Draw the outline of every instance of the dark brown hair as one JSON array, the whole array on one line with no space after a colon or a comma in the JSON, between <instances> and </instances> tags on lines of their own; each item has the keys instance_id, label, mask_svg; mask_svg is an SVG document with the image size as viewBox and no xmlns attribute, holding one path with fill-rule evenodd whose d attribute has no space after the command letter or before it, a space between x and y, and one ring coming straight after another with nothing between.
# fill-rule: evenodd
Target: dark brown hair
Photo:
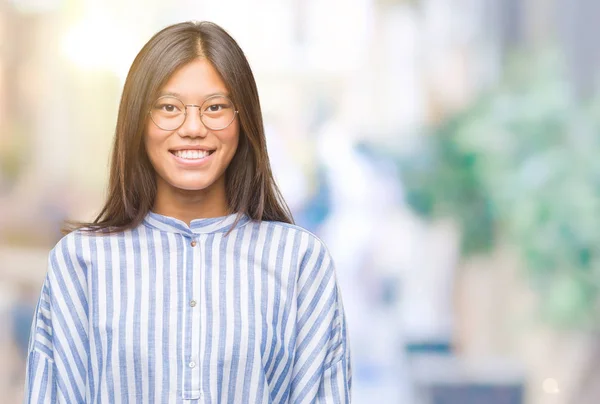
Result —
<instances>
[{"instance_id":1,"label":"dark brown hair","mask_svg":"<svg viewBox=\"0 0 600 404\"><path fill-rule=\"evenodd\" d=\"M153 206L156 194L156 175L145 150L143 139L150 105L162 87L177 69L199 57L206 58L218 72L229 90L232 100L239 111L240 134L238 148L225 174L226 194L230 212L247 215L252 219L293 223L292 216L273 178L267 151L258 92L252 71L244 54L234 39L218 25L208 22L184 22L167 27L155 34L144 46L134 60L125 82L119 109L111 161L107 200L95 220L90 223L68 223L64 229L65 233L78 229L115 232L137 227Z\"/></svg>"}]
</instances>

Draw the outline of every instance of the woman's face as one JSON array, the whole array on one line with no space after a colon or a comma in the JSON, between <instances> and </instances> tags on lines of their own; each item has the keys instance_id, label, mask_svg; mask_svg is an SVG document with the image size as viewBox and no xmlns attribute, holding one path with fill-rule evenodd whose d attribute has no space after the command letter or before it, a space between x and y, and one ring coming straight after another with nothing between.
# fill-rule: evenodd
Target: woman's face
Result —
<instances>
[{"instance_id":1,"label":"woman's face","mask_svg":"<svg viewBox=\"0 0 600 404\"><path fill-rule=\"evenodd\" d=\"M198 58L177 70L170 78L159 94L160 101L151 106L152 116L149 114L146 124L145 145L148 156L157 174L157 192L163 192L170 188L173 192L178 190L191 191L208 191L217 188L225 189L224 174L237 149L239 137L239 121L232 108L233 120L225 129L215 130L206 127L200 117L199 106L203 106L205 116L204 121L209 122L209 126L213 127L210 114L219 114L224 108L221 101L212 102L220 98L214 97L204 103L210 97L216 94L229 96L226 86L218 73L206 59ZM173 121L173 116L183 105L177 105L177 99L187 106L187 115L184 122L179 128L170 130L174 125L169 126L169 120ZM154 123L162 123L163 130Z\"/></svg>"}]
</instances>

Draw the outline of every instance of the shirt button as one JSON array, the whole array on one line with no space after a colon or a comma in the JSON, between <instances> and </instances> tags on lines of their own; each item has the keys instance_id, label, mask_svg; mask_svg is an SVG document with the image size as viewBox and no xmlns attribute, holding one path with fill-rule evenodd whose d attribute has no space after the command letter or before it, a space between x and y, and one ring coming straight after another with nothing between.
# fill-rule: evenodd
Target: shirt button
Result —
<instances>
[{"instance_id":1,"label":"shirt button","mask_svg":"<svg viewBox=\"0 0 600 404\"><path fill-rule=\"evenodd\" d=\"M189 304L191 307L195 307L197 302L194 300L190 300Z\"/></svg>"},{"instance_id":2,"label":"shirt button","mask_svg":"<svg viewBox=\"0 0 600 404\"><path fill-rule=\"evenodd\" d=\"M192 361L188 363L189 368L194 368L196 365L197 364L193 361Z\"/></svg>"},{"instance_id":3,"label":"shirt button","mask_svg":"<svg viewBox=\"0 0 600 404\"><path fill-rule=\"evenodd\" d=\"M194 239L193 241L191 241L190 245L193 247L195 247L197 243L196 242Z\"/></svg>"}]
</instances>

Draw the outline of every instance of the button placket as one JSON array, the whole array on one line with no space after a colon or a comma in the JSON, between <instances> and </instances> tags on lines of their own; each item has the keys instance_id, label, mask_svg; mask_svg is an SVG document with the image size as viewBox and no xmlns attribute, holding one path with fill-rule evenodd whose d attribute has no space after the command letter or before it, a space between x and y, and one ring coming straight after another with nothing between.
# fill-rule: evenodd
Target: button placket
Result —
<instances>
[{"instance_id":1,"label":"button placket","mask_svg":"<svg viewBox=\"0 0 600 404\"><path fill-rule=\"evenodd\" d=\"M200 302L201 284L202 276L201 272L202 262L202 254L201 247L202 235L194 235L188 244L192 249L192 277L188 280L191 282L190 293L187 297L187 304L190 315L191 338L192 340L191 351L187 353L187 360L186 364L187 370L190 374L191 382L190 388L193 395L201 394L201 378L200 353L202 337L200 327L201 310Z\"/></svg>"}]
</instances>

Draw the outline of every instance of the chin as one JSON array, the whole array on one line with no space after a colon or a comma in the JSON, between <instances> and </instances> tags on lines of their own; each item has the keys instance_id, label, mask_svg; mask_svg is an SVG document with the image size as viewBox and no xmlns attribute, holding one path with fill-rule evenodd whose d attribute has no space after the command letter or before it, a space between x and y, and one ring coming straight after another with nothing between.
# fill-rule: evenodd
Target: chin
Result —
<instances>
[{"instance_id":1,"label":"chin","mask_svg":"<svg viewBox=\"0 0 600 404\"><path fill-rule=\"evenodd\" d=\"M169 188L172 191L199 192L213 190L224 187L224 177L216 175L210 172L198 173L182 172L174 171L172 172L164 173L164 175L157 174L157 182L158 190L163 189L168 192Z\"/></svg>"},{"instance_id":2,"label":"chin","mask_svg":"<svg viewBox=\"0 0 600 404\"><path fill-rule=\"evenodd\" d=\"M215 182L211 182L209 183L202 181L204 182L187 182L183 183L179 182L175 183L171 183L168 185L170 185L174 188L185 191L200 191L205 190L211 187L214 183Z\"/></svg>"}]
</instances>

